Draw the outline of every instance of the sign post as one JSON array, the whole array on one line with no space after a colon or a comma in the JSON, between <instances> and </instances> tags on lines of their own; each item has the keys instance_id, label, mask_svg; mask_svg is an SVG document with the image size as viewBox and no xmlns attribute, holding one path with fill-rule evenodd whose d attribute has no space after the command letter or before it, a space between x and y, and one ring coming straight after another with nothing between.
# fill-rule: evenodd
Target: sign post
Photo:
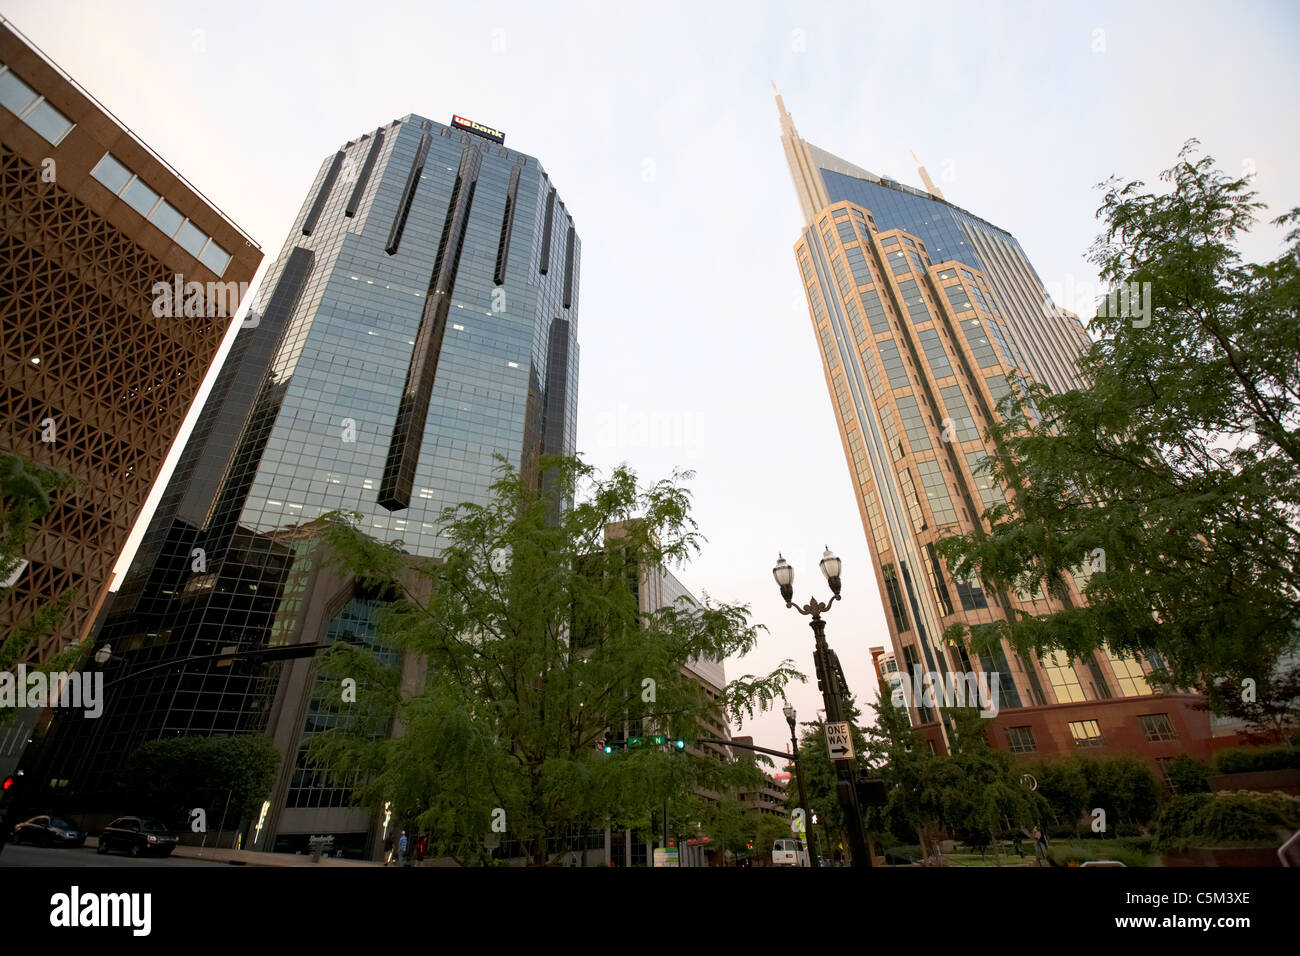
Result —
<instances>
[{"instance_id":1,"label":"sign post","mask_svg":"<svg viewBox=\"0 0 1300 956\"><path fill-rule=\"evenodd\" d=\"M849 722L827 722L825 726L825 732L829 757L833 760L853 760L855 756Z\"/></svg>"}]
</instances>

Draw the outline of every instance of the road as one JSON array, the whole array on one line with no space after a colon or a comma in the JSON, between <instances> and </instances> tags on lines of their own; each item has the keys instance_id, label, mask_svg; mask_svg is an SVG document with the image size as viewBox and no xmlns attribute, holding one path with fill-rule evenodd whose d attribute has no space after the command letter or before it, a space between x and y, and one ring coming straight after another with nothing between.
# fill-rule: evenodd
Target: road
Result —
<instances>
[{"instance_id":1,"label":"road","mask_svg":"<svg viewBox=\"0 0 1300 956\"><path fill-rule=\"evenodd\" d=\"M194 867L224 866L228 864L179 857L134 859L122 854L111 853L100 856L93 847L71 848L45 848L8 844L0 855L0 868L13 867L81 867L87 868L108 867Z\"/></svg>"}]
</instances>

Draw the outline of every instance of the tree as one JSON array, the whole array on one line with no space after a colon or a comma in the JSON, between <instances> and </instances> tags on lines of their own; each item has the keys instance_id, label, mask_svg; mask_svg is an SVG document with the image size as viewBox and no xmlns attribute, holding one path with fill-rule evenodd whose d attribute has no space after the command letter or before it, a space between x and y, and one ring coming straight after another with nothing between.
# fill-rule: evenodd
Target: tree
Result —
<instances>
[{"instance_id":1,"label":"tree","mask_svg":"<svg viewBox=\"0 0 1300 956\"><path fill-rule=\"evenodd\" d=\"M438 561L412 561L398 542L379 543L358 530L355 517L333 515L326 558L365 584L397 595L380 617L380 642L428 667L422 686L403 696L395 679L380 680L373 650L351 646L332 648L321 662L324 673L338 677L369 670L374 691L358 695L358 720L344 722L314 739L309 756L339 772L361 774L357 798L377 809L387 801L431 830L439 850L467 860L480 855L484 837L495 831L517 841L535 866L548 861L547 838L590 828L642 825L667 802L686 801L696 788L721 789L752 780L753 766L728 764L654 745L648 735L691 738L720 711L738 723L781 698L785 683L801 676L786 662L766 676L731 680L715 704L682 668L687 660L724 659L749 652L763 628L750 624L747 607L703 600L642 612L637 584L698 553L701 539L690 515L689 472L645 486L624 466L604 477L577 458L546 457L541 464L549 479L540 491L502 460L489 502L445 509L438 524L445 544ZM606 755L602 744L626 735L629 746ZM386 721L401 731L394 736L376 732Z\"/></svg>"},{"instance_id":2,"label":"tree","mask_svg":"<svg viewBox=\"0 0 1300 956\"><path fill-rule=\"evenodd\" d=\"M0 451L0 582L19 569L23 553L35 533L37 523L51 511L54 494L75 485L72 476L58 470L42 466L8 452ZM77 596L76 589L69 588L26 620L14 622L0 641L0 670L9 670L22 659L29 649L58 625ZM0 714L0 722L12 716L13 711ZM74 649L78 653L85 648L77 644ZM61 658L54 663L61 665L68 663Z\"/></svg>"},{"instance_id":3,"label":"tree","mask_svg":"<svg viewBox=\"0 0 1300 956\"><path fill-rule=\"evenodd\" d=\"M225 738L185 737L155 740L144 744L133 753L125 767L124 782L133 799L141 801L149 811L171 822L188 821L191 809L203 808L209 816L208 823L218 827L222 813L235 822L254 813L270 792L279 762L279 753L269 739L259 734Z\"/></svg>"},{"instance_id":4,"label":"tree","mask_svg":"<svg viewBox=\"0 0 1300 956\"><path fill-rule=\"evenodd\" d=\"M757 836L757 822L740 801L733 797L724 797L711 806L704 822L711 839L711 847L722 853L731 853L737 861L748 856Z\"/></svg>"},{"instance_id":5,"label":"tree","mask_svg":"<svg viewBox=\"0 0 1300 956\"><path fill-rule=\"evenodd\" d=\"M798 835L792 832L789 818L765 813L758 817L755 823L754 848L756 854L770 862L775 841L779 839L787 839L798 838Z\"/></svg>"},{"instance_id":6,"label":"tree","mask_svg":"<svg viewBox=\"0 0 1300 956\"><path fill-rule=\"evenodd\" d=\"M1247 694L1241 684L1229 677L1218 681L1212 693L1225 715L1245 722L1247 728L1237 733L1253 744L1282 744L1300 728L1300 665L1293 665L1252 686L1253 693Z\"/></svg>"},{"instance_id":7,"label":"tree","mask_svg":"<svg viewBox=\"0 0 1300 956\"><path fill-rule=\"evenodd\" d=\"M999 841L1004 835L1013 835L1033 825L1042 816L1043 800L1019 782L1022 772L1015 767L1012 755L992 747L987 738L987 725L977 708L946 708L954 726L952 757L939 761L942 769L939 799L943 819L958 840L982 853L991 847L997 852Z\"/></svg>"},{"instance_id":8,"label":"tree","mask_svg":"<svg viewBox=\"0 0 1300 956\"><path fill-rule=\"evenodd\" d=\"M1105 283L1139 291L1126 308L1107 308L1089 324L1095 340L1079 363L1087 386L1055 396L1034 385L1002 399L1002 420L991 425L990 472L1015 498L984 513L992 527L947 540L939 548L957 580L977 575L992 589L1048 592L1066 603L1065 609L1038 617L1012 611L1012 620L975 628L980 641L1006 636L1019 651L1059 647L1077 658L1105 646L1125 654L1156 652L1161 679L1180 687L1271 674L1278 657L1300 639L1300 530L1295 503L1300 502L1300 228L1291 228L1286 253L1266 264L1242 264L1236 242L1261 208L1247 178L1233 179L1196 154L1192 139L1161 178L1172 185L1168 192L1147 191L1143 183L1109 180L1099 215L1107 226L1090 253ZM1087 603L1070 602L1066 580L1079 571ZM1299 207L1272 222L1293 227L1300 223Z\"/></svg>"}]
</instances>

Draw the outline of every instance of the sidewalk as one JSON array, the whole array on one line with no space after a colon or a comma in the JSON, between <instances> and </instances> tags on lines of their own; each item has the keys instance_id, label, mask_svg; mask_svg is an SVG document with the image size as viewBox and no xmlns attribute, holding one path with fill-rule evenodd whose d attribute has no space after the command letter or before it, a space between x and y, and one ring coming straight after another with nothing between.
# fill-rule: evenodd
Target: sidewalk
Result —
<instances>
[{"instance_id":1,"label":"sidewalk","mask_svg":"<svg viewBox=\"0 0 1300 956\"><path fill-rule=\"evenodd\" d=\"M172 855L176 857L195 859L239 865L271 867L382 867L381 863L375 862L332 858L323 856L319 863L313 863L310 855L302 855L219 848L178 845ZM99 840L95 837L87 837L86 846L96 848Z\"/></svg>"}]
</instances>

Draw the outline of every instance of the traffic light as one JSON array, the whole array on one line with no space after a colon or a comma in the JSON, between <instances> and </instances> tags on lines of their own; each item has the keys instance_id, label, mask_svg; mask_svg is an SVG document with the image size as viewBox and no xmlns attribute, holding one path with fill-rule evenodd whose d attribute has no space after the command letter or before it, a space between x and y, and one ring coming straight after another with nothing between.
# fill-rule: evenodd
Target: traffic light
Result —
<instances>
[{"instance_id":1,"label":"traffic light","mask_svg":"<svg viewBox=\"0 0 1300 956\"><path fill-rule=\"evenodd\" d=\"M684 739L676 739L674 742L674 748L678 751L684 751L686 747L686 743Z\"/></svg>"},{"instance_id":2,"label":"traffic light","mask_svg":"<svg viewBox=\"0 0 1300 956\"><path fill-rule=\"evenodd\" d=\"M16 779L12 776L7 776L3 779L3 783L0 786L0 792L4 792L6 793L10 791L14 785Z\"/></svg>"},{"instance_id":3,"label":"traffic light","mask_svg":"<svg viewBox=\"0 0 1300 956\"><path fill-rule=\"evenodd\" d=\"M885 781L878 779L868 779L858 778L857 783L857 793L860 804L864 806L884 806L889 801Z\"/></svg>"}]
</instances>

